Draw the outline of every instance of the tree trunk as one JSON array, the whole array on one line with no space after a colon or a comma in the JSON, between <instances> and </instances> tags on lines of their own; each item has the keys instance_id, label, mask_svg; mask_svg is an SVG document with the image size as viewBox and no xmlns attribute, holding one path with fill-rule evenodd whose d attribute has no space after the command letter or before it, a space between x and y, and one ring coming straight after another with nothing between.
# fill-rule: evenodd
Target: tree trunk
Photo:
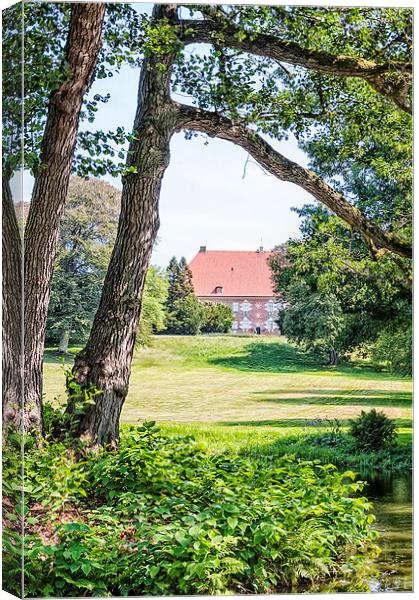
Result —
<instances>
[{"instance_id":1,"label":"tree trunk","mask_svg":"<svg viewBox=\"0 0 419 600\"><path fill-rule=\"evenodd\" d=\"M70 76L51 96L41 150L41 167L35 181L25 233L25 252L24 297L25 320L24 345L25 387L24 391L25 403L32 416L32 426L42 430L42 364L46 323L54 261L57 249L60 224L63 214L74 153L80 112L84 95L90 85L93 72L101 45L101 35L105 4L81 3L73 5L66 48L66 59Z\"/></svg>"},{"instance_id":2,"label":"tree trunk","mask_svg":"<svg viewBox=\"0 0 419 600\"><path fill-rule=\"evenodd\" d=\"M24 423L30 423L30 415L23 412L23 387L22 330L23 324L22 301L22 266L21 239L9 182L3 175L2 186L2 242L3 246L2 261L2 298L3 304L2 327L2 363L3 399L2 403L3 411L3 432L10 425L17 431L21 431Z\"/></svg>"},{"instance_id":3,"label":"tree trunk","mask_svg":"<svg viewBox=\"0 0 419 600\"><path fill-rule=\"evenodd\" d=\"M96 313L87 346L77 355L73 371L77 380L84 389L93 386L101 392L93 406L88 406L86 412L80 420L77 435L97 444L115 444L119 437L119 420L122 407L127 394L136 333L140 315L141 296L153 246L159 226L158 204L162 180L170 158L170 140L175 129L177 112L170 99L170 86L171 67L175 57L175 52L162 55L154 55L144 61L139 81L138 102L134 125L136 137L131 143L128 155L128 167L137 167L138 173L128 173L123 179L120 217L116 240L104 284L99 307ZM176 7L172 5L156 5L153 11L154 18L169 17L176 18ZM72 412L73 406L70 401L66 411Z\"/></svg>"},{"instance_id":4,"label":"tree trunk","mask_svg":"<svg viewBox=\"0 0 419 600\"><path fill-rule=\"evenodd\" d=\"M329 365L332 366L337 366L338 362L338 355L337 351L333 348L330 350L330 354Z\"/></svg>"},{"instance_id":5,"label":"tree trunk","mask_svg":"<svg viewBox=\"0 0 419 600\"><path fill-rule=\"evenodd\" d=\"M70 335L70 334L69 330L65 329L63 329L59 344L58 353L61 354L66 354L68 350Z\"/></svg>"}]
</instances>

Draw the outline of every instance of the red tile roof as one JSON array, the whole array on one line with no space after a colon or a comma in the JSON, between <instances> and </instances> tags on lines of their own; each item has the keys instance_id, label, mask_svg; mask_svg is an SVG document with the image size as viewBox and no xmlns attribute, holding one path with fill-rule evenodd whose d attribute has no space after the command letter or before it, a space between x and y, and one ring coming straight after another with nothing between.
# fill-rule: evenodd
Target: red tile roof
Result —
<instances>
[{"instance_id":1,"label":"red tile roof","mask_svg":"<svg viewBox=\"0 0 419 600\"><path fill-rule=\"evenodd\" d=\"M269 251L218 251L199 251L189 264L192 273L195 293L198 297L206 297L210 296L219 297L225 296L236 297L274 296L271 273L267 260L273 253ZM222 295L214 293L217 286L223 287Z\"/></svg>"}]
</instances>

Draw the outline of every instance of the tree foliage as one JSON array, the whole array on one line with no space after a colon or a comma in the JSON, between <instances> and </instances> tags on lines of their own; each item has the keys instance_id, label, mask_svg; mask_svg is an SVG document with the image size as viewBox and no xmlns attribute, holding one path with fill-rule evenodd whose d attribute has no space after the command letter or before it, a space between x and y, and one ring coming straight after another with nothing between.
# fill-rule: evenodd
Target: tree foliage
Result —
<instances>
[{"instance_id":1,"label":"tree foliage","mask_svg":"<svg viewBox=\"0 0 419 600\"><path fill-rule=\"evenodd\" d=\"M120 205L120 192L109 184L95 179L85 180L74 176L70 182L65 212L60 234L59 249L55 265L50 306L48 316L47 335L50 339L65 339L79 342L87 337L99 301L101 289L115 238ZM67 351L64 345L60 350Z\"/></svg>"},{"instance_id":2,"label":"tree foliage","mask_svg":"<svg viewBox=\"0 0 419 600\"><path fill-rule=\"evenodd\" d=\"M230 127L225 119L217 122L212 113L232 120L230 140L243 145L244 130L237 131L238 123L251 125L252 129L277 139L282 139L293 133L310 158L312 169L385 230L410 240L411 188L411 119L394 98L399 94L404 97L408 108L411 89L412 22L410 9L278 7L194 7L193 15L205 14L204 22L194 19L183 22L182 37L188 41L207 41L213 45L203 59L198 51L188 51L175 67L175 89L188 94L200 111L189 111L189 128L224 137L222 132ZM293 177L291 164L288 172L269 168L274 153L270 150L269 158L262 163L270 172L300 185L303 178ZM324 189L307 188L319 201L325 201ZM246 143L245 148L259 161L257 144ZM331 208L347 221L348 214L339 212L338 202ZM361 229L366 236L373 238L367 228Z\"/></svg>"},{"instance_id":3,"label":"tree foliage","mask_svg":"<svg viewBox=\"0 0 419 600\"><path fill-rule=\"evenodd\" d=\"M408 261L396 258L389 253L381 252L371 254L359 234L346 227L335 217L320 207L307 206L298 211L302 219L301 229L302 239L289 241L286 265L273 259L272 268L277 291L282 291L292 307L285 312L284 319L285 328L293 339L303 340L301 328L307 334L307 342L313 339L315 325L305 331L304 326L307 315L303 309L304 302L307 311L316 305L322 310L333 304L335 316L339 315L339 327L334 336L335 348L341 352L361 351L370 353L372 344L379 338L386 339L386 332L409 331L411 315L411 269ZM400 360L403 355L405 364L410 364L405 359L411 351L407 347L406 352L398 353ZM303 321L298 324L297 313ZM303 305L299 293L304 295Z\"/></svg>"},{"instance_id":4,"label":"tree foliage","mask_svg":"<svg viewBox=\"0 0 419 600\"><path fill-rule=\"evenodd\" d=\"M168 281L169 285L167 301L167 309L169 313L172 309L173 311L174 303L178 300L180 300L194 293L194 290L192 280L192 273L188 266L185 258L183 257L178 261L174 256L170 261L167 270Z\"/></svg>"},{"instance_id":5,"label":"tree foliage","mask_svg":"<svg viewBox=\"0 0 419 600\"><path fill-rule=\"evenodd\" d=\"M184 257L178 261L174 256L168 265L167 272L169 285L166 306L167 315L166 322L166 332L171 333L190 335L194 335L200 332L204 313L203 307L195 295L192 280L192 274Z\"/></svg>"},{"instance_id":6,"label":"tree foliage","mask_svg":"<svg viewBox=\"0 0 419 600\"><path fill-rule=\"evenodd\" d=\"M211 302L204 302L203 305L204 310L203 321L201 328L202 333L226 333L230 331L233 323L234 318L232 310L230 306L221 303Z\"/></svg>"},{"instance_id":7,"label":"tree foliage","mask_svg":"<svg viewBox=\"0 0 419 600\"><path fill-rule=\"evenodd\" d=\"M287 290L287 299L291 306L287 309L281 322L281 328L283 332L289 339L305 346L310 349L321 352L326 351L329 355L331 364L336 364L336 352L338 340L343 328L343 314L338 302L334 296L320 293L313 293L305 282L295 282Z\"/></svg>"},{"instance_id":8,"label":"tree foliage","mask_svg":"<svg viewBox=\"0 0 419 600\"><path fill-rule=\"evenodd\" d=\"M3 78L3 96L6 100L3 110L3 172L10 177L22 166L36 176L41 165L40 153L50 96L69 76L65 58L66 41L71 13L71 4L62 2L14 4L3 12L3 66L7 68L8 76ZM144 30L147 19L146 15L141 14L128 4L107 4L103 31L103 41L93 78L103 79L112 77L118 73L122 65L128 64L138 68L143 57L142 48L145 38ZM108 172L115 174L123 171L124 163L115 164L113 157L125 158L124 145L131 135L118 127L115 132L91 131L79 131L74 169L81 175L102 175ZM89 94L85 97L80 117L82 122L93 123L100 105L109 101L109 95ZM23 97L21 81L22 66L25 85ZM22 108L23 104L25 117L22 122ZM23 136L21 149L20 131ZM21 66L21 58L24 54L24 62Z\"/></svg>"},{"instance_id":9,"label":"tree foliage","mask_svg":"<svg viewBox=\"0 0 419 600\"><path fill-rule=\"evenodd\" d=\"M141 314L138 332L136 342L139 346L144 346L150 343L152 334L164 330L166 323L166 304L168 293L168 282L167 273L155 266L151 265L148 270L146 278L142 300Z\"/></svg>"},{"instance_id":10,"label":"tree foliage","mask_svg":"<svg viewBox=\"0 0 419 600\"><path fill-rule=\"evenodd\" d=\"M378 361L390 367L393 372L404 375L411 376L413 372L413 333L412 316L410 307L403 307L400 315L391 321L379 332L373 348L373 357ZM403 314L403 309L407 310L407 314Z\"/></svg>"}]
</instances>

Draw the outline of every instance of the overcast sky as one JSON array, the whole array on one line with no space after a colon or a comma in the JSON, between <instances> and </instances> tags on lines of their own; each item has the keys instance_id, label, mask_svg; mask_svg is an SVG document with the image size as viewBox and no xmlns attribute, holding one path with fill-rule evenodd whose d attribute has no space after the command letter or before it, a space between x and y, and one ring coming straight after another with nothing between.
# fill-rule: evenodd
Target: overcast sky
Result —
<instances>
[{"instance_id":1,"label":"overcast sky","mask_svg":"<svg viewBox=\"0 0 419 600\"><path fill-rule=\"evenodd\" d=\"M186 257L189 262L201 245L206 245L208 249L256 250L261 244L266 250L299 234L299 218L290 209L312 201L312 197L295 185L282 182L266 173L254 162L247 164L245 177L243 177L247 154L244 150L224 141L211 138L206 146L204 136L185 141L183 134L176 134L171 142L171 162L163 181L160 204L160 216L161 226L152 259L153 264L165 266L173 255ZM111 92L109 103L100 105L95 123L83 123L82 128L113 130L120 125L131 131L136 105L137 90L139 71L125 66L119 74L110 79L98 80L92 85L91 94ZM303 165L307 164L306 157L298 148L294 140L274 144L276 148L289 158ZM32 185L30 176L24 176L23 199L29 200ZM105 178L121 190L121 180Z\"/></svg>"}]
</instances>

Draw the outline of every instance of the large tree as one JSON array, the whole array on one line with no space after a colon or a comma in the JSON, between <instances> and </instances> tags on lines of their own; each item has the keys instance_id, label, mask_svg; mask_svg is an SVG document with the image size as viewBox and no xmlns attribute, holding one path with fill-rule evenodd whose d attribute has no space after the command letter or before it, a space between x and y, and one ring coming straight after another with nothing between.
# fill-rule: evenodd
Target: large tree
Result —
<instances>
[{"instance_id":1,"label":"large tree","mask_svg":"<svg viewBox=\"0 0 419 600\"><path fill-rule=\"evenodd\" d=\"M166 303L166 310L167 314L166 323L166 330L169 333L184 334L195 334L199 332L202 318L202 309L195 295L192 280L192 273L184 257L178 261L174 256L168 264L167 271L169 285Z\"/></svg>"},{"instance_id":2,"label":"large tree","mask_svg":"<svg viewBox=\"0 0 419 600\"><path fill-rule=\"evenodd\" d=\"M356 351L369 354L377 340L387 333L407 340L411 323L411 262L384 251L373 251L365 244L361 236L321 207L306 206L297 211L301 218L301 238L289 241L285 263L274 256L271 263L275 288L282 293L288 304L288 308L280 314L281 329L291 339L310 348L328 352L331 364L337 361L337 353L348 353ZM403 362L409 353L409 348L405 348Z\"/></svg>"},{"instance_id":3,"label":"large tree","mask_svg":"<svg viewBox=\"0 0 419 600\"><path fill-rule=\"evenodd\" d=\"M397 223L388 222L382 226L363 212L326 178L296 164L279 153L266 139L265 134L281 139L296 124L297 130L312 128L327 122L334 107L348 104L348 89L354 89L360 102L367 106L372 93L387 115L401 114L405 129L409 127L411 66L410 11L378 9L318 9L299 7L225 7L204 6L191 8L193 19L179 19L176 5L155 5L148 33L149 37L139 83L138 102L127 166L129 170L123 179L122 206L117 237L99 306L88 343L76 360L74 371L81 386L95 385L101 392L94 406L88 406L77 432L102 444L118 440L119 415L128 390L130 367L141 304L141 295L151 250L159 226L158 205L161 182L170 158L169 145L172 135L179 130L198 131L230 141L244 148L266 169L278 178L301 186L362 235L376 248L383 248L402 256L411 256L410 237L398 233ZM204 56L182 51L190 43L211 43L211 50ZM171 98L173 81L176 90L189 94L193 106L180 104ZM334 100L323 99L323 88L336 91ZM300 114L294 115L296 100Z\"/></svg>"},{"instance_id":4,"label":"large tree","mask_svg":"<svg viewBox=\"0 0 419 600\"><path fill-rule=\"evenodd\" d=\"M79 119L93 120L99 104L107 101L107 96L89 97L87 93L95 76L102 78L112 76L124 62L137 65L142 56L132 51L141 47L141 36L137 35L142 18L130 5L91 3L18 3L3 12L3 161L2 166L3 188L3 249L3 425L42 431L42 360L45 329L53 267L71 168L76 167L81 174L103 174L108 169L118 171L120 166L112 163L108 155L115 155L114 146L127 138L120 128L113 132L79 132ZM24 251L14 210L10 179L22 169L28 169L35 179L29 213L26 221ZM100 158L95 155L102 149L105 155ZM128 26L121 30L122 23Z\"/></svg>"},{"instance_id":5,"label":"large tree","mask_svg":"<svg viewBox=\"0 0 419 600\"><path fill-rule=\"evenodd\" d=\"M6 129L3 165L3 201L5 265L7 272L10 253L15 263L12 271L6 274L3 283L4 297L3 341L5 348L3 355L5 371L3 396L4 424L11 423L17 428L42 430L42 365L43 345L53 263L57 246L59 226L64 207L76 140L79 117L84 95L90 84L101 44L101 34L105 8L103 4L76 4L71 8L66 43L60 62L52 73L44 73L44 82L34 84L36 89L51 88L30 210L26 225L22 275L21 239L16 221L9 181L14 171L21 166L21 149L12 125L20 118L18 110L28 100L28 112L30 116L30 101L37 98L37 94L31 95L31 74L27 69L32 64L16 65L16 48L20 48L20 36L23 35L30 58L33 32L25 30L25 15L29 18L32 12L50 29L52 15L23 4L6 14L6 55L12 60L4 71L6 99L11 104L6 111ZM20 72L19 65L29 77L29 97L21 97L21 87L16 79ZM69 17L65 10L55 26L60 27ZM24 143L27 127L19 127ZM43 39L45 53L49 43L44 32ZM35 137L42 125L38 119ZM15 366L23 364L23 371L17 371ZM22 300L22 283L25 295ZM39 58L39 48L34 61ZM22 347L22 325L24 330Z\"/></svg>"}]
</instances>

